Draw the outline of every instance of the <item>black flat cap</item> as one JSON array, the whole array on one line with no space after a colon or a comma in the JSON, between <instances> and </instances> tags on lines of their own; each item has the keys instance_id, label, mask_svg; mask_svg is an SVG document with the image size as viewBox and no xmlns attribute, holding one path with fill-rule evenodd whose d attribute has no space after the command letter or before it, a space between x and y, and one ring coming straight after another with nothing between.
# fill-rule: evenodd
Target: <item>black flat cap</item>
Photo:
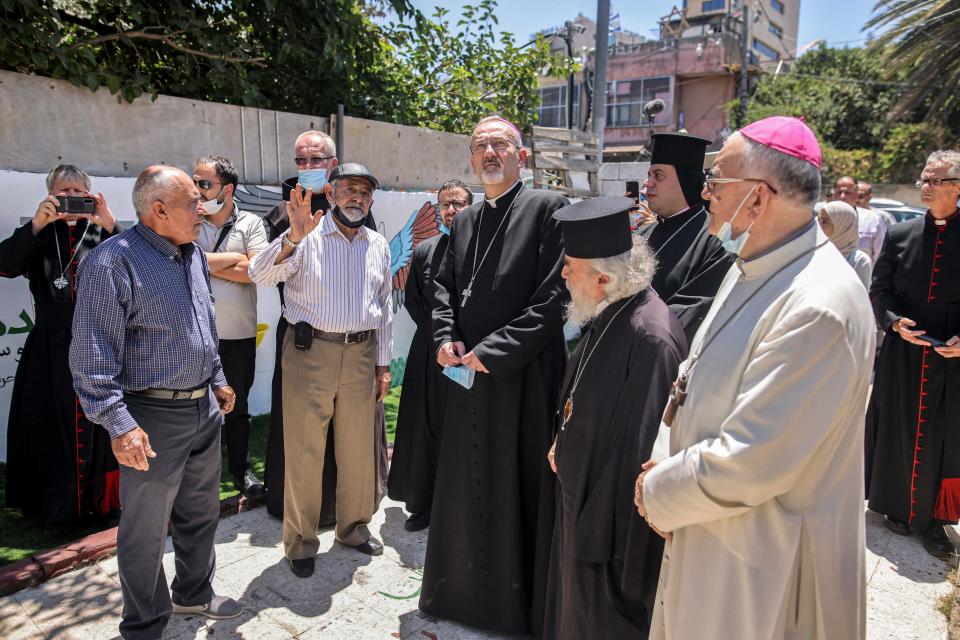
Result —
<instances>
[{"instance_id":1,"label":"black flat cap","mask_svg":"<svg viewBox=\"0 0 960 640\"><path fill-rule=\"evenodd\" d=\"M331 171L328 177L328 181L332 183L342 178L351 177L358 177L366 179L371 183L373 189L379 189L379 184L377 178L365 167L358 163L345 163L337 166Z\"/></svg>"},{"instance_id":2,"label":"black flat cap","mask_svg":"<svg viewBox=\"0 0 960 640\"><path fill-rule=\"evenodd\" d=\"M584 259L605 258L621 254L631 249L633 244L628 211L637 205L631 197L597 197L582 200L574 204L561 208L554 213L554 218L561 222L565 254L571 257Z\"/></svg>"},{"instance_id":3,"label":"black flat cap","mask_svg":"<svg viewBox=\"0 0 960 640\"><path fill-rule=\"evenodd\" d=\"M711 144L710 140L685 134L671 133L661 133L652 135L652 151L651 164L664 164L693 169L703 171L706 148Z\"/></svg>"}]
</instances>

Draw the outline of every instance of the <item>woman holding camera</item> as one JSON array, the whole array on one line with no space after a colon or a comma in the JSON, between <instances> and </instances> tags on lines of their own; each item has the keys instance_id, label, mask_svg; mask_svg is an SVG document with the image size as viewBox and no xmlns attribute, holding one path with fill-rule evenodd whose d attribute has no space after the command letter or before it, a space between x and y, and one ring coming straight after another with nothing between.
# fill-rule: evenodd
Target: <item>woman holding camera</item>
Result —
<instances>
[{"instance_id":1,"label":"woman holding camera","mask_svg":"<svg viewBox=\"0 0 960 640\"><path fill-rule=\"evenodd\" d=\"M48 196L40 203L34 216L0 244L0 276L10 278L26 276L35 305L35 322L22 349L13 388L7 434L6 507L18 508L44 523L68 523L119 510L117 466L106 431L86 419L74 393L68 358L75 298L75 271L86 255L103 240L120 231L102 193L90 194L90 176L74 165L59 165L47 175Z\"/></svg>"}]
</instances>

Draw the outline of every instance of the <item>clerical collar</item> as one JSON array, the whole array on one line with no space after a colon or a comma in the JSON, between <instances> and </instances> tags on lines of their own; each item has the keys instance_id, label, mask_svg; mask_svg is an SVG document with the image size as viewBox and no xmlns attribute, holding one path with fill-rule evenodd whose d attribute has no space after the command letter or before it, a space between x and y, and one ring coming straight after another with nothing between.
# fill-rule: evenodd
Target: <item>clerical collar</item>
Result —
<instances>
[{"instance_id":1,"label":"clerical collar","mask_svg":"<svg viewBox=\"0 0 960 640\"><path fill-rule=\"evenodd\" d=\"M488 205L494 208L498 207L498 201L505 196L513 192L521 182L520 180L517 180L511 187L503 192L499 195L492 199L486 198L485 200Z\"/></svg>"},{"instance_id":2,"label":"clerical collar","mask_svg":"<svg viewBox=\"0 0 960 640\"><path fill-rule=\"evenodd\" d=\"M955 211L945 218L941 219L934 218L928 209L926 215L932 222L935 226L945 226L955 218L960 211L960 208L955 210Z\"/></svg>"},{"instance_id":3,"label":"clerical collar","mask_svg":"<svg viewBox=\"0 0 960 640\"><path fill-rule=\"evenodd\" d=\"M656 215L658 223L662 224L668 221L678 220L682 219L683 214L692 210L692 207L688 206L670 216L666 217Z\"/></svg>"},{"instance_id":4,"label":"clerical collar","mask_svg":"<svg viewBox=\"0 0 960 640\"><path fill-rule=\"evenodd\" d=\"M825 236L816 223L811 221L773 246L759 254L747 260L739 259L735 263L746 280L778 270L801 254L829 243L829 239Z\"/></svg>"}]
</instances>

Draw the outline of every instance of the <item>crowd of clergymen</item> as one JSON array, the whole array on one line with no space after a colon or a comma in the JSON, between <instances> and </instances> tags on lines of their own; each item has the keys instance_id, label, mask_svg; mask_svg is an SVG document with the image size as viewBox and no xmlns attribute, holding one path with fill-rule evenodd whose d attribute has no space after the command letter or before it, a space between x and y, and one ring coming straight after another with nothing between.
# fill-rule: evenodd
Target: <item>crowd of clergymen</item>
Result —
<instances>
[{"instance_id":1,"label":"crowd of clergymen","mask_svg":"<svg viewBox=\"0 0 960 640\"><path fill-rule=\"evenodd\" d=\"M683 134L655 134L643 207L628 198L589 198L573 204L554 192L530 189L518 179L528 153L514 124L494 115L479 122L470 138L470 162L485 191L480 203L463 183L451 180L438 191L440 234L418 231L403 302L417 326L405 370L393 460L388 473L381 401L391 385L391 256L370 211L378 179L359 163L339 164L331 137L307 131L294 143L298 175L284 183L282 202L261 219L236 205L237 171L225 157L201 157L191 175L163 165L144 169L132 190L138 225L120 230L105 199L76 166L57 166L35 216L0 245L0 276L27 276L38 316L20 360L9 421L7 503L50 523L121 511L118 539L123 638L159 638L172 612L226 618L241 615L242 604L212 592L222 425L235 486L283 520L283 547L293 575L310 579L319 549L318 527L335 525L337 541L372 556L383 552L367 526L385 492L408 507L407 530L430 529L419 606L425 614L492 630L554 638L863 638L865 633L864 496L896 534L920 533L930 554L954 553L941 525L960 520L960 437L946 426L958 394L960 338L960 247L960 152L932 153L917 182L926 216L893 226L869 206L869 186L841 177L826 204L819 204L821 156L816 138L801 120L774 116L746 126L727 139L708 173L703 172L706 140ZM266 486L248 468L248 396L254 376L257 285L280 287L283 311L278 328ZM59 212L57 195L93 197L94 214ZM161 563L169 528L178 569L170 590ZM583 335L568 357L564 322L580 326Z\"/></svg>"}]
</instances>

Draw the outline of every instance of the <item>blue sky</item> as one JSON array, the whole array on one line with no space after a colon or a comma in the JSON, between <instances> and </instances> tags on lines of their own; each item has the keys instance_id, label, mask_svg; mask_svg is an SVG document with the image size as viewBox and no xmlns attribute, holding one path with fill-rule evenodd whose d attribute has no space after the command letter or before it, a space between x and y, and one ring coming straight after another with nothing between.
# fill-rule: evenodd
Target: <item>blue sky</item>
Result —
<instances>
[{"instance_id":1,"label":"blue sky","mask_svg":"<svg viewBox=\"0 0 960 640\"><path fill-rule=\"evenodd\" d=\"M871 14L877 0L803 0L801 4L798 40L801 46L819 38L825 39L829 44L839 46L856 46L863 43L866 35L862 27ZM526 42L529 35L541 29L559 25L581 12L592 19L596 17L596 1L587 0L500 0L497 14L501 30L513 33L518 41ZM654 36L659 18L669 13L672 7L682 5L682 0L611 0L611 14L619 13L622 28L649 37ZM451 10L451 18L458 16L463 5L470 3L463 0L411 0L414 6L429 16L437 5ZM799 0L784 0L790 2Z\"/></svg>"}]
</instances>

